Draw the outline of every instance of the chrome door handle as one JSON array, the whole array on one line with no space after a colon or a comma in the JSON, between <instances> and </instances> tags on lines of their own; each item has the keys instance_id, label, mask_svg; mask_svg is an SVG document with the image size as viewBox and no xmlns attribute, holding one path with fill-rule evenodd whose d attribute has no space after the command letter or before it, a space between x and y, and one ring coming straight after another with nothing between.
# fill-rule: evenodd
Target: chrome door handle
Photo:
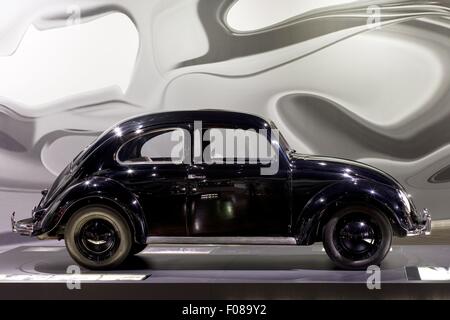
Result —
<instances>
[{"instance_id":1,"label":"chrome door handle","mask_svg":"<svg viewBox=\"0 0 450 320\"><path fill-rule=\"evenodd\" d=\"M204 175L188 174L188 179L204 179L207 177Z\"/></svg>"}]
</instances>

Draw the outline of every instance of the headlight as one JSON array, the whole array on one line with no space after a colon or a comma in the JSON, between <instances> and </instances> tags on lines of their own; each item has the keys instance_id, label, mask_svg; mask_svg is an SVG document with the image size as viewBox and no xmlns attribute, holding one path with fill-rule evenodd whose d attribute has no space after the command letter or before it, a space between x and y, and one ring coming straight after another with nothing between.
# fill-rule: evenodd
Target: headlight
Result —
<instances>
[{"instance_id":1,"label":"headlight","mask_svg":"<svg viewBox=\"0 0 450 320\"><path fill-rule=\"evenodd\" d=\"M409 213L411 212L411 207L409 199L407 195L404 191L400 190L398 191L400 199L405 206L408 214Z\"/></svg>"}]
</instances>

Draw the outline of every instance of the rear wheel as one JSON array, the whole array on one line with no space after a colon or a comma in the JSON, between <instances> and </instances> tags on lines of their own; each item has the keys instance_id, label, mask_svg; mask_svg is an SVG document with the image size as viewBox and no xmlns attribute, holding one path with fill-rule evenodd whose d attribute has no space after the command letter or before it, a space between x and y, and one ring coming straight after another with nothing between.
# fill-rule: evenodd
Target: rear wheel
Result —
<instances>
[{"instance_id":1,"label":"rear wheel","mask_svg":"<svg viewBox=\"0 0 450 320\"><path fill-rule=\"evenodd\" d=\"M371 265L376 265L380 264L390 250L392 239L392 229L389 221L385 215L374 209L365 207L355 207L346 208L334 214L324 227L323 232L323 242L325 250L332 261L341 268L346 269L364 269Z\"/></svg>"},{"instance_id":2,"label":"rear wheel","mask_svg":"<svg viewBox=\"0 0 450 320\"><path fill-rule=\"evenodd\" d=\"M132 235L128 225L124 218L116 211L110 208L101 206L90 206L81 209L74 213L67 224L64 237L68 251L72 258L80 265L89 269L111 269L121 264L129 254L132 246Z\"/></svg>"}]
</instances>

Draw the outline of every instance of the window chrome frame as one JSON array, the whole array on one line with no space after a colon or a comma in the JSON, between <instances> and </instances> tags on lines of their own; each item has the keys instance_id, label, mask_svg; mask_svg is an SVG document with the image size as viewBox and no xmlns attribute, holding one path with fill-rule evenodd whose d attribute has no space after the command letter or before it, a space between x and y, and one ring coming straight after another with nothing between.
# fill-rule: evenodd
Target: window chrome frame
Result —
<instances>
[{"instance_id":1,"label":"window chrome frame","mask_svg":"<svg viewBox=\"0 0 450 320\"><path fill-rule=\"evenodd\" d=\"M144 132L140 133L135 136L130 138L121 144L120 146L114 154L114 161L119 164L124 166L145 165L186 165L186 148L184 148L183 153L183 158L180 162L168 161L152 161L150 162L146 161L132 162L126 161L122 161L119 159L119 155L123 147L127 144L134 140L152 133L175 130L182 130L184 135L183 136L183 141L186 146L186 133L189 133L189 130L181 127L165 127L167 128L162 128L151 130Z\"/></svg>"}]
</instances>

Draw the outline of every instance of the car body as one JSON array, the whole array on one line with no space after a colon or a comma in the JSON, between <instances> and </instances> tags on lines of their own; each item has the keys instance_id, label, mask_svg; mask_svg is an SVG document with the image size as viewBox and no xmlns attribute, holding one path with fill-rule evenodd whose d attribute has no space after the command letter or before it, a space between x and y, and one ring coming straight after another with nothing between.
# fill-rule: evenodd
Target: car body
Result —
<instances>
[{"instance_id":1,"label":"car body","mask_svg":"<svg viewBox=\"0 0 450 320\"><path fill-rule=\"evenodd\" d=\"M340 267L358 269L382 260L390 247L391 235L402 237L411 235L430 234L431 218L426 210L419 212L403 187L393 178L380 170L359 162L329 157L298 154L292 150L273 124L257 116L238 112L211 110L165 112L143 115L128 119L107 130L77 156L59 175L49 190L44 190L41 202L33 209L32 218L15 222L14 213L11 219L14 231L42 239L55 238L68 240L68 230L74 232L73 237L80 237L83 232L86 239L72 242L73 248L67 248L76 261L88 268L110 268L120 264L127 254L139 252L149 243L291 244L298 245L310 245L317 241L323 241L328 254ZM237 156L232 159L220 153L212 155L212 140L203 139L207 131L211 139L214 129L222 134L256 132L258 138L265 137L272 157L268 163L257 157L250 159L249 142L245 144L245 153L242 159ZM113 247L131 241L122 251L122 256L112 262L95 254L84 260L73 253L87 243L87 251L106 251L109 239L96 229L111 210L117 218L103 224L103 234L117 233ZM332 243L340 241L344 250L355 250L371 241L382 245L381 253L366 253L355 258L353 253L339 258L339 249ZM167 149L161 157L155 153L173 142L174 133L180 134L179 144L182 148L177 159L168 161ZM87 212L100 212L87 230L75 226ZM274 163L277 170L269 174L261 174ZM204 158L209 145L211 153L207 162ZM122 240L123 233L129 233L129 240ZM336 215L341 217L332 223ZM234 156L239 148L234 147ZM78 213L80 220L73 218ZM368 256L377 255L373 260Z\"/></svg>"}]
</instances>

